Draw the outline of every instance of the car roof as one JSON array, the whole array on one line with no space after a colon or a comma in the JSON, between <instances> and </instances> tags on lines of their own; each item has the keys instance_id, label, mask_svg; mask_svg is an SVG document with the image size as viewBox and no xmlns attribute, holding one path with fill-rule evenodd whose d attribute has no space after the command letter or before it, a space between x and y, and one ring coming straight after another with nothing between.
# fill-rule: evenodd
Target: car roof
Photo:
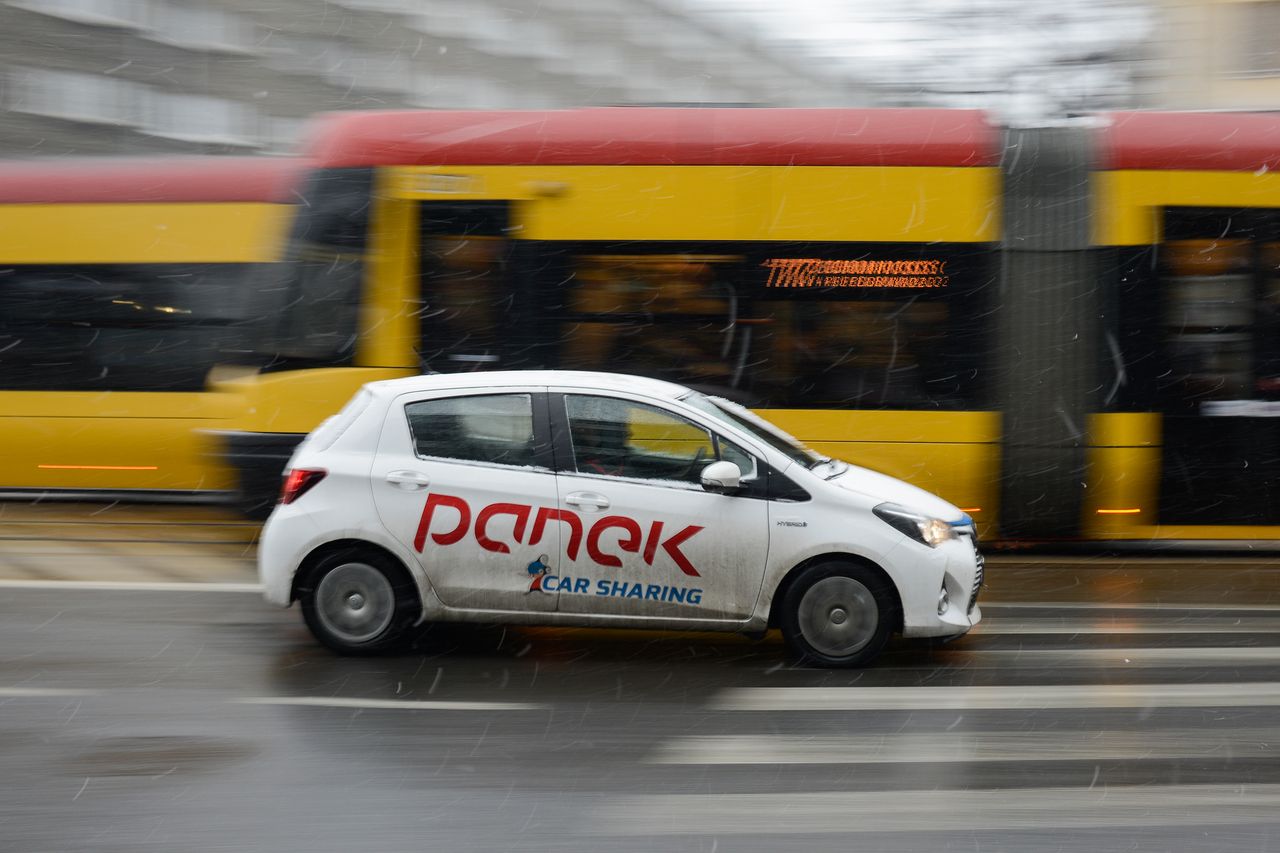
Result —
<instances>
[{"instance_id":1,"label":"car roof","mask_svg":"<svg viewBox=\"0 0 1280 853\"><path fill-rule=\"evenodd\" d=\"M430 374L369 383L366 387L378 396L396 396L407 393L509 386L513 385L554 386L585 390L621 391L668 399L675 399L689 392L690 388L669 382L634 375L604 372L555 370L510 370L444 374Z\"/></svg>"}]
</instances>

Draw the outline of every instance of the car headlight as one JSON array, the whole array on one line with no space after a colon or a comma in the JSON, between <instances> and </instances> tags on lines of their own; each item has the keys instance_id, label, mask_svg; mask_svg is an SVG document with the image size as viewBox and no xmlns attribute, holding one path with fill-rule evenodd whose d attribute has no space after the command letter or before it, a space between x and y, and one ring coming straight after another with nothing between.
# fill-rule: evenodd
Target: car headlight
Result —
<instances>
[{"instance_id":1,"label":"car headlight","mask_svg":"<svg viewBox=\"0 0 1280 853\"><path fill-rule=\"evenodd\" d=\"M957 538L957 534L953 527L945 521L920 514L900 505L889 503L884 503L874 507L873 511L876 516L907 536L921 543L935 548L946 541Z\"/></svg>"}]
</instances>

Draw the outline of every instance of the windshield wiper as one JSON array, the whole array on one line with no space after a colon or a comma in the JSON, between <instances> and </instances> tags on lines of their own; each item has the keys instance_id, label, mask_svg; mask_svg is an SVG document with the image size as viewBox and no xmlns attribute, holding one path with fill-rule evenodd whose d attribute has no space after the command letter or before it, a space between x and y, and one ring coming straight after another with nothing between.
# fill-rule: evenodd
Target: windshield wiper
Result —
<instances>
[{"instance_id":1,"label":"windshield wiper","mask_svg":"<svg viewBox=\"0 0 1280 853\"><path fill-rule=\"evenodd\" d=\"M825 465L831 465L831 470L823 479L829 480L846 472L849 468L849 464L845 462L828 457L823 457L810 466L809 470L814 471L819 467Z\"/></svg>"},{"instance_id":2,"label":"windshield wiper","mask_svg":"<svg viewBox=\"0 0 1280 853\"><path fill-rule=\"evenodd\" d=\"M832 472L823 479L830 480L847 472L850 467L849 463L844 462L840 460L834 460Z\"/></svg>"}]
</instances>

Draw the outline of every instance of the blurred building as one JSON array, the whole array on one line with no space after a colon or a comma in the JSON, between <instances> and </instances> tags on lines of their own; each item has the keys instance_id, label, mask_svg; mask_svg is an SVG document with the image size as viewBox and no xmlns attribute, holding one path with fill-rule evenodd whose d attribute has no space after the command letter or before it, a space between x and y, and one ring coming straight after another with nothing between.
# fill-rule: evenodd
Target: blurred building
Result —
<instances>
[{"instance_id":1,"label":"blurred building","mask_svg":"<svg viewBox=\"0 0 1280 853\"><path fill-rule=\"evenodd\" d=\"M1275 110L1280 107L1280 4L1276 0L1157 0L1152 5L1159 19L1150 45L1155 61L1145 87L1147 95L1145 106L1161 109Z\"/></svg>"},{"instance_id":2,"label":"blurred building","mask_svg":"<svg viewBox=\"0 0 1280 853\"><path fill-rule=\"evenodd\" d=\"M716 7L726 19L751 14L763 22L770 38L790 48L794 56L843 70L860 80L870 106L968 108L985 109L996 122L1036 125L1107 111L1142 108L1151 64L1148 46L1165 38L1150 3L1162 0L1035 0L901 0L895 4L865 0L790 0L784 4L743 0L697 0Z\"/></svg>"},{"instance_id":3,"label":"blurred building","mask_svg":"<svg viewBox=\"0 0 1280 853\"><path fill-rule=\"evenodd\" d=\"M844 79L766 47L750 30L659 0L0 0L0 157L115 153L285 151L298 138L307 117L324 110L414 107L495 109L655 103L725 103L770 106L857 106L858 89Z\"/></svg>"}]
</instances>

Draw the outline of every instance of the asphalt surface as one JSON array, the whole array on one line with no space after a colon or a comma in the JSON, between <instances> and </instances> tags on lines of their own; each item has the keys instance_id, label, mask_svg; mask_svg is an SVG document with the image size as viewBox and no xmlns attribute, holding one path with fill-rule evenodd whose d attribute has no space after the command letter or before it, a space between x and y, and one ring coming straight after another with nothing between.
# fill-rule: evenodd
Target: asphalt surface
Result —
<instances>
[{"instance_id":1,"label":"asphalt surface","mask_svg":"<svg viewBox=\"0 0 1280 853\"><path fill-rule=\"evenodd\" d=\"M524 629L460 629L429 638L411 654L368 659L338 659L312 642L295 611L270 608L252 588L253 526L215 511L0 505L0 851L847 850L888 851L1212 850L1259 851L1280 847L1280 560L1269 558L990 558L981 629L946 646L899 642L879 665L860 672L794 667L776 635L759 642L723 635Z\"/></svg>"}]
</instances>

